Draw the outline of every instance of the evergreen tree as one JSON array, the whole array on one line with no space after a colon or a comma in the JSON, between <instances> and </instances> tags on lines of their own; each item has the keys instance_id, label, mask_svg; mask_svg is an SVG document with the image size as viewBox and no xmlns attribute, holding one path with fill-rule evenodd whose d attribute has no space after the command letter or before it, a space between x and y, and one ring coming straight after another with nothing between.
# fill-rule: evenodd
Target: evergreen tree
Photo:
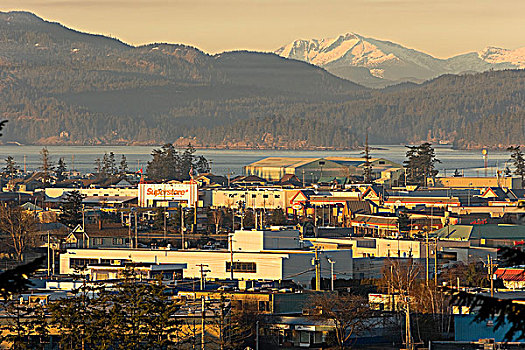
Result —
<instances>
[{"instance_id":1,"label":"evergreen tree","mask_svg":"<svg viewBox=\"0 0 525 350\"><path fill-rule=\"evenodd\" d=\"M179 180L181 175L180 166L181 160L179 154L172 144L165 144L159 149L154 149L152 152L153 159L147 163L147 174L148 178L154 181L158 181Z\"/></svg>"},{"instance_id":2,"label":"evergreen tree","mask_svg":"<svg viewBox=\"0 0 525 350\"><path fill-rule=\"evenodd\" d=\"M195 150L191 144L188 144L186 150L182 153L181 157L180 170L181 175L180 180L189 180L190 178L190 172L191 170L194 166L194 156Z\"/></svg>"},{"instance_id":3,"label":"evergreen tree","mask_svg":"<svg viewBox=\"0 0 525 350\"><path fill-rule=\"evenodd\" d=\"M42 170L44 183L49 183L50 175L50 174L53 170L54 166L53 166L51 158L47 149L47 147L43 147L40 153L41 157L41 165L40 169Z\"/></svg>"},{"instance_id":4,"label":"evergreen tree","mask_svg":"<svg viewBox=\"0 0 525 350\"><path fill-rule=\"evenodd\" d=\"M510 146L507 150L511 152L511 158L510 160L513 164L515 169L514 170L514 174L520 177L521 179L522 186L525 186L525 160L524 155L520 148L520 146Z\"/></svg>"},{"instance_id":5,"label":"evergreen tree","mask_svg":"<svg viewBox=\"0 0 525 350\"><path fill-rule=\"evenodd\" d=\"M61 213L59 216L59 221L70 228L75 228L77 225L82 224L82 196L80 192L75 190L76 191L66 192L65 197L65 201L61 207Z\"/></svg>"},{"instance_id":6,"label":"evergreen tree","mask_svg":"<svg viewBox=\"0 0 525 350\"><path fill-rule=\"evenodd\" d=\"M401 211L398 213L398 217L397 221L399 233L405 233L409 232L411 228L410 226L410 222L408 214L403 211Z\"/></svg>"},{"instance_id":7,"label":"evergreen tree","mask_svg":"<svg viewBox=\"0 0 525 350\"><path fill-rule=\"evenodd\" d=\"M439 173L435 168L435 163L441 163L441 161L436 158L434 149L430 143L424 143L418 146L405 146L408 148L406 155L407 160L404 162L404 166L407 170L407 175L410 182L422 185L423 186L427 186L427 181L429 177L433 178Z\"/></svg>"},{"instance_id":8,"label":"evergreen tree","mask_svg":"<svg viewBox=\"0 0 525 350\"><path fill-rule=\"evenodd\" d=\"M18 172L18 168L19 168L16 164L16 163L13 157L12 156L8 156L5 161L6 161L6 165L4 169L4 172L7 177L11 178Z\"/></svg>"},{"instance_id":9,"label":"evergreen tree","mask_svg":"<svg viewBox=\"0 0 525 350\"><path fill-rule=\"evenodd\" d=\"M109 156L106 152L103 156L102 161L102 163L101 174L106 175L110 174L111 172L111 168Z\"/></svg>"},{"instance_id":10,"label":"evergreen tree","mask_svg":"<svg viewBox=\"0 0 525 350\"><path fill-rule=\"evenodd\" d=\"M283 210L281 209L276 209L272 211L271 212L268 219L268 223L271 225L285 225L287 222L287 218Z\"/></svg>"},{"instance_id":11,"label":"evergreen tree","mask_svg":"<svg viewBox=\"0 0 525 350\"><path fill-rule=\"evenodd\" d=\"M204 173L209 173L210 171L210 166L209 161L202 155L198 157L194 168L197 172L201 174Z\"/></svg>"},{"instance_id":12,"label":"evergreen tree","mask_svg":"<svg viewBox=\"0 0 525 350\"><path fill-rule=\"evenodd\" d=\"M57 163L57 166L55 170L55 175L58 182L60 182L67 178L67 169L66 164L64 160L64 158L60 157Z\"/></svg>"},{"instance_id":13,"label":"evergreen tree","mask_svg":"<svg viewBox=\"0 0 525 350\"><path fill-rule=\"evenodd\" d=\"M117 174L118 169L117 168L115 156L115 154L111 151L109 154L108 159L109 159L108 163L109 167L109 172L112 176L113 175Z\"/></svg>"},{"instance_id":14,"label":"evergreen tree","mask_svg":"<svg viewBox=\"0 0 525 350\"><path fill-rule=\"evenodd\" d=\"M95 159L95 167L94 169L97 174L100 174L102 170L102 162L100 158L96 158L98 159Z\"/></svg>"},{"instance_id":15,"label":"evergreen tree","mask_svg":"<svg viewBox=\"0 0 525 350\"><path fill-rule=\"evenodd\" d=\"M124 175L127 173L128 169L128 165L126 156L123 154L121 159L119 167L119 171L120 175Z\"/></svg>"}]
</instances>

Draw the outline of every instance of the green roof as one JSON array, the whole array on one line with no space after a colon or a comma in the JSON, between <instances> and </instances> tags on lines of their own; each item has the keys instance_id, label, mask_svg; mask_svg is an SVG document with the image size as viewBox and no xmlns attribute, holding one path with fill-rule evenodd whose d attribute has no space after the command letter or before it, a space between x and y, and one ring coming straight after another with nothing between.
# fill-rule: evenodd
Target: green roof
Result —
<instances>
[{"instance_id":1,"label":"green roof","mask_svg":"<svg viewBox=\"0 0 525 350\"><path fill-rule=\"evenodd\" d=\"M434 232L434 233L439 239L446 240L460 240L465 241L471 239L507 239L511 240L516 239L525 239L525 225L499 224L489 224L485 225L452 225L446 226Z\"/></svg>"}]
</instances>

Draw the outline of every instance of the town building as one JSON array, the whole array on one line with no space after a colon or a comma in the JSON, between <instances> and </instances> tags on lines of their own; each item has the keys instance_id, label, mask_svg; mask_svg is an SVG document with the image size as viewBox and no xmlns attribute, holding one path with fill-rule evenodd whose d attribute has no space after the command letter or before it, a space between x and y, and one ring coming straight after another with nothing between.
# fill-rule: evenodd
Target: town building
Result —
<instances>
[{"instance_id":1,"label":"town building","mask_svg":"<svg viewBox=\"0 0 525 350\"><path fill-rule=\"evenodd\" d=\"M245 166L244 173L248 175L255 175L263 178L269 181L278 181L284 176L288 174L293 174L304 183L314 183L325 177L339 177L362 176L365 163L364 158L340 157L312 158L288 157L268 157ZM371 158L370 163L373 172L377 178L381 177L381 172L389 168L400 168L400 165L385 159L379 158Z\"/></svg>"},{"instance_id":2,"label":"town building","mask_svg":"<svg viewBox=\"0 0 525 350\"><path fill-rule=\"evenodd\" d=\"M343 273L351 275L352 271L352 250L325 250L317 252L308 248L300 238L300 233L296 230L281 230L277 231L261 230L237 231L231 236L230 250L194 250L146 249L67 249L65 253L60 254L60 274L72 274L76 269L109 261L118 261L124 263L186 264L183 272L183 278L201 278L205 269L206 278L215 279L223 279L232 278L242 280L292 280L301 285L308 287L315 273L312 263L318 255L322 276L331 276L329 258L337 261L337 270Z\"/></svg>"}]
</instances>

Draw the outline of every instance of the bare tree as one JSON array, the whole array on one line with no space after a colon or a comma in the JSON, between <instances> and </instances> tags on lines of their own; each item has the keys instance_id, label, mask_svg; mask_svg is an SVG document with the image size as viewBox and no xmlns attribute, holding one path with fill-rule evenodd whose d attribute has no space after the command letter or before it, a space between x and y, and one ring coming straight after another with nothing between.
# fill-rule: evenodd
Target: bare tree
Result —
<instances>
[{"instance_id":1,"label":"bare tree","mask_svg":"<svg viewBox=\"0 0 525 350\"><path fill-rule=\"evenodd\" d=\"M435 340L440 338L446 327L445 312L448 304L440 288L435 283L424 279L424 269L422 265L412 259L391 259L385 266L383 273L383 278L379 281L380 285L390 295L394 298L394 294L398 294L402 300L400 304L403 308L403 312L405 315L405 339L408 339L407 348L413 347L412 333L410 327L411 323L417 325L417 337L422 341L433 339Z\"/></svg>"},{"instance_id":2,"label":"bare tree","mask_svg":"<svg viewBox=\"0 0 525 350\"><path fill-rule=\"evenodd\" d=\"M23 253L34 243L36 228L36 220L34 216L23 211L20 207L0 206L0 231L7 237L7 245L13 250L17 260L19 261L23 261Z\"/></svg>"},{"instance_id":3,"label":"bare tree","mask_svg":"<svg viewBox=\"0 0 525 350\"><path fill-rule=\"evenodd\" d=\"M218 234L219 232L219 228L223 221L224 215L224 213L222 209L220 208L218 208L212 211L212 221L215 226L215 233Z\"/></svg>"},{"instance_id":4,"label":"bare tree","mask_svg":"<svg viewBox=\"0 0 525 350\"><path fill-rule=\"evenodd\" d=\"M339 349L344 350L351 336L360 334L366 331L370 328L370 320L372 313L365 298L361 296L352 294L343 294L325 293L311 298L308 304L310 311L314 318L333 322L335 330L335 336Z\"/></svg>"}]
</instances>

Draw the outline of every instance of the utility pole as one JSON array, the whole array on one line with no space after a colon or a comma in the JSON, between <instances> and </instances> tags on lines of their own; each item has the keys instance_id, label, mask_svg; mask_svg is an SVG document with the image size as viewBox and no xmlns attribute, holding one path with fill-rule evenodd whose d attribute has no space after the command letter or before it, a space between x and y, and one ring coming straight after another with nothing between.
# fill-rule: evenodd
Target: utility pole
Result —
<instances>
[{"instance_id":1,"label":"utility pole","mask_svg":"<svg viewBox=\"0 0 525 350\"><path fill-rule=\"evenodd\" d=\"M164 239L166 242L167 234L167 223L166 210L164 210L163 215L164 231Z\"/></svg>"},{"instance_id":2,"label":"utility pole","mask_svg":"<svg viewBox=\"0 0 525 350\"><path fill-rule=\"evenodd\" d=\"M426 281L428 287L429 275L429 238L429 233L427 230L426 235Z\"/></svg>"},{"instance_id":3,"label":"utility pole","mask_svg":"<svg viewBox=\"0 0 525 350\"><path fill-rule=\"evenodd\" d=\"M82 228L85 233L85 207L83 203L82 205Z\"/></svg>"},{"instance_id":4,"label":"utility pole","mask_svg":"<svg viewBox=\"0 0 525 350\"><path fill-rule=\"evenodd\" d=\"M132 219L131 212L130 210L128 217L129 215L129 223L128 232L129 244L129 248L132 249L133 247L133 243L131 231L132 223Z\"/></svg>"},{"instance_id":5,"label":"utility pole","mask_svg":"<svg viewBox=\"0 0 525 350\"><path fill-rule=\"evenodd\" d=\"M410 304L409 296L408 293L405 297L406 303L406 349L411 350L413 350L413 346L411 333L410 316Z\"/></svg>"},{"instance_id":6,"label":"utility pole","mask_svg":"<svg viewBox=\"0 0 525 350\"><path fill-rule=\"evenodd\" d=\"M232 281L234 280L234 276L233 274L234 270L233 257L233 234L232 234L230 235L229 236L230 254L230 277Z\"/></svg>"},{"instance_id":7,"label":"utility pole","mask_svg":"<svg viewBox=\"0 0 525 350\"><path fill-rule=\"evenodd\" d=\"M209 265L205 264L197 264L196 266L200 267L200 276L201 274L200 283L200 290L203 291L205 290L205 278L204 280L205 274L206 272L210 272L212 270L207 269L206 271L204 268L205 267L209 267Z\"/></svg>"},{"instance_id":8,"label":"utility pole","mask_svg":"<svg viewBox=\"0 0 525 350\"><path fill-rule=\"evenodd\" d=\"M50 233L48 230L47 235L47 250L48 260L47 273L48 279L50 276Z\"/></svg>"},{"instance_id":9,"label":"utility pole","mask_svg":"<svg viewBox=\"0 0 525 350\"><path fill-rule=\"evenodd\" d=\"M435 243L434 258L434 278L435 284L437 287L438 279L438 275L437 277L438 269L438 239L436 235L435 239Z\"/></svg>"},{"instance_id":10,"label":"utility pole","mask_svg":"<svg viewBox=\"0 0 525 350\"><path fill-rule=\"evenodd\" d=\"M490 255L487 256L488 262L488 275L490 282L490 291L491 297L494 297L494 284L493 273L494 275L493 267L494 269L493 261Z\"/></svg>"},{"instance_id":11,"label":"utility pole","mask_svg":"<svg viewBox=\"0 0 525 350\"><path fill-rule=\"evenodd\" d=\"M430 231L433 231L433 206L431 206L431 218Z\"/></svg>"},{"instance_id":12,"label":"utility pole","mask_svg":"<svg viewBox=\"0 0 525 350\"><path fill-rule=\"evenodd\" d=\"M181 250L184 250L185 248L185 241L184 236L185 232L184 221L184 211L181 205L180 220L181 218Z\"/></svg>"},{"instance_id":13,"label":"utility pole","mask_svg":"<svg viewBox=\"0 0 525 350\"><path fill-rule=\"evenodd\" d=\"M235 232L235 210L233 206L231 207L232 213L232 232Z\"/></svg>"},{"instance_id":14,"label":"utility pole","mask_svg":"<svg viewBox=\"0 0 525 350\"><path fill-rule=\"evenodd\" d=\"M334 291L334 267L335 261L330 258L327 258L327 259L331 266L331 291Z\"/></svg>"},{"instance_id":15,"label":"utility pole","mask_svg":"<svg viewBox=\"0 0 525 350\"><path fill-rule=\"evenodd\" d=\"M320 291L321 289L321 278L320 261L318 257L318 249L316 245L315 250L315 256L314 261L315 271L316 287L315 291Z\"/></svg>"},{"instance_id":16,"label":"utility pole","mask_svg":"<svg viewBox=\"0 0 525 350\"><path fill-rule=\"evenodd\" d=\"M135 248L138 248L138 212L135 212Z\"/></svg>"},{"instance_id":17,"label":"utility pole","mask_svg":"<svg viewBox=\"0 0 525 350\"><path fill-rule=\"evenodd\" d=\"M205 350L205 311L206 313L205 306L205 301L204 296L201 296L201 350Z\"/></svg>"},{"instance_id":18,"label":"utility pole","mask_svg":"<svg viewBox=\"0 0 525 350\"><path fill-rule=\"evenodd\" d=\"M256 321L256 337L255 350L259 350L259 321Z\"/></svg>"},{"instance_id":19,"label":"utility pole","mask_svg":"<svg viewBox=\"0 0 525 350\"><path fill-rule=\"evenodd\" d=\"M194 215L193 230L192 230L194 234L197 233L197 211L198 213L197 206L197 202L195 202L194 205Z\"/></svg>"},{"instance_id":20,"label":"utility pole","mask_svg":"<svg viewBox=\"0 0 525 350\"><path fill-rule=\"evenodd\" d=\"M370 160L371 158L369 152L368 137L368 133L367 131L365 139L364 160L365 160L364 167L364 179L365 183L369 184L372 182L371 175L371 165Z\"/></svg>"}]
</instances>

